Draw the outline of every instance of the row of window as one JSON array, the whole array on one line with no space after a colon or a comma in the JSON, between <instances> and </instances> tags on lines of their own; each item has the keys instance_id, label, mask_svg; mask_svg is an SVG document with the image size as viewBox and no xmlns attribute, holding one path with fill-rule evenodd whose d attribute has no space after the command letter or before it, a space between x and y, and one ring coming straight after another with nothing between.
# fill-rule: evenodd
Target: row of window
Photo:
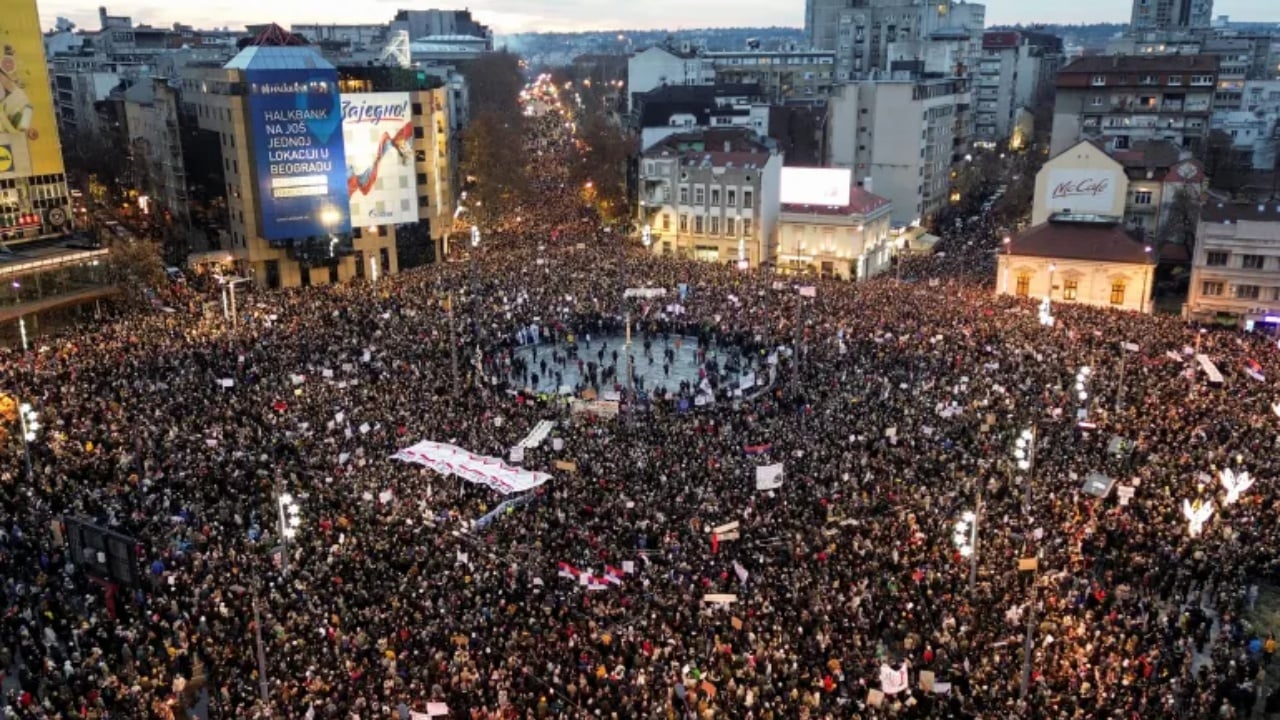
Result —
<instances>
[{"instance_id":1,"label":"row of window","mask_svg":"<svg viewBox=\"0 0 1280 720\"><path fill-rule=\"evenodd\" d=\"M1239 267L1243 269L1248 269L1259 270L1266 269L1266 256L1255 254L1241 254ZM1210 251L1206 253L1206 265L1213 267L1227 267L1230 262L1230 253L1226 251Z\"/></svg>"},{"instance_id":2,"label":"row of window","mask_svg":"<svg viewBox=\"0 0 1280 720\"><path fill-rule=\"evenodd\" d=\"M1110 295L1110 304L1115 305L1123 305L1125 301L1126 283L1122 281L1114 281L1111 286ZM1069 301L1077 301L1079 291L1078 280L1072 279L1063 280L1062 300ZM1017 276L1015 292L1019 297L1029 297L1030 291L1031 275L1024 274Z\"/></svg>"},{"instance_id":3,"label":"row of window","mask_svg":"<svg viewBox=\"0 0 1280 720\"><path fill-rule=\"evenodd\" d=\"M1215 82L1214 75L1190 75L1190 86L1212 86ZM1138 85L1161 85L1158 75L1143 75L1138 78ZM1095 86L1107 86L1110 77L1101 74L1092 76L1090 85ZM1183 84L1182 75L1168 75L1164 84L1179 86ZM1122 75L1115 78L1115 85L1128 85L1128 76Z\"/></svg>"},{"instance_id":4,"label":"row of window","mask_svg":"<svg viewBox=\"0 0 1280 720\"><path fill-rule=\"evenodd\" d=\"M704 234L716 236L751 238L752 234L752 220L748 218L738 219L731 217L693 215L692 220L692 232L699 235ZM690 232L690 215L686 213L680 213L678 221L678 229L681 234ZM666 232L671 230L671 213L662 213L660 220L661 231Z\"/></svg>"},{"instance_id":5,"label":"row of window","mask_svg":"<svg viewBox=\"0 0 1280 720\"><path fill-rule=\"evenodd\" d=\"M738 197L738 190L734 188L725 188L723 194L725 207L737 207ZM695 186L692 193L694 205L705 205L707 195L705 186ZM754 194L752 189L743 189L742 194L742 207L749 209L754 207ZM710 188L710 204L714 206L721 206L722 188L714 186ZM678 190L679 204L684 205L689 205L690 191L689 186L681 185Z\"/></svg>"},{"instance_id":6,"label":"row of window","mask_svg":"<svg viewBox=\"0 0 1280 720\"><path fill-rule=\"evenodd\" d=\"M1263 288L1257 285L1240 284L1230 286L1231 297L1238 299L1280 301L1280 287L1273 287ZM1220 281L1203 281L1202 286L1202 295L1208 297L1227 297L1227 283Z\"/></svg>"}]
</instances>

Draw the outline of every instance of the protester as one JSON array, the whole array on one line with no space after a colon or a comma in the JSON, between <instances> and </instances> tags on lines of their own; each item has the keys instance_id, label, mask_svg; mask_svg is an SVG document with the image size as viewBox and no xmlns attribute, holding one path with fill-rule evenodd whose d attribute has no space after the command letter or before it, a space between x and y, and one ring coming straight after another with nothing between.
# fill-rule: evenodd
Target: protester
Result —
<instances>
[{"instance_id":1,"label":"protester","mask_svg":"<svg viewBox=\"0 0 1280 720\"><path fill-rule=\"evenodd\" d=\"M1275 347L1257 336L1196 331L1177 320L1059 304L1055 328L1041 327L1033 303L994 295L968 272L995 250L994 227L947 239L948 255L860 284L787 278L621 249L565 185L572 140L555 112L532 123L531 149L544 155L532 183L540 200L485 236L475 263L446 263L371 283L252 294L237 327L187 311L130 316L0 358L1 388L36 408L41 425L27 477L20 443L4 446L0 563L4 571L1 646L11 674L4 710L13 718L178 718L207 690L210 718L401 718L444 702L454 718L1247 718L1272 629L1245 625L1246 587L1273 582L1278 565ZM638 348L694 345L720 360L703 368L708 384L639 390L627 377L625 353L599 358L600 375L576 390L622 397L619 418L573 412L552 392L527 390L517 347L538 338L542 360L571 363L566 344L624 334L628 315ZM390 457L423 438L502 458L543 419L557 422L550 438L525 451L523 466L552 474L525 502L472 525L508 497ZM146 583L109 595L70 560L57 519L76 515L137 539ZM967 510L978 512L976 585L952 529ZM1134 490L1128 505L1081 490L1093 472ZM301 513L296 537L281 543L279 494L290 493ZM1035 426L1034 467L1019 471L1011 454L1021 430ZM1034 627L1029 706L1019 704L1024 631ZM1200 536L1190 536L1183 501L1216 503ZM1260 479L1228 507L1219 470ZM737 392L725 357L758 370L761 386ZM1211 387L1191 357L1197 348L1222 370L1223 384ZM783 464L782 486L758 492L756 468ZM255 630L259 615L268 680L262 704ZM622 299L626 287L666 288L662 300ZM1084 402L1074 384L1081 365L1092 368ZM739 538L721 540L710 528L737 521ZM1250 358L1261 365L1261 382L1243 372ZM730 605L703 602L716 593L737 596Z\"/></svg>"}]
</instances>

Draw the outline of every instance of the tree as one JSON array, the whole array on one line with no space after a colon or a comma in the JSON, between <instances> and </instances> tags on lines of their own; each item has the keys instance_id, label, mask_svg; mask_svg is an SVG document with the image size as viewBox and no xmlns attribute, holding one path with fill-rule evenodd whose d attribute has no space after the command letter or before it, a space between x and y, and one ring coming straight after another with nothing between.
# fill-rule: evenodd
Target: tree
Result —
<instances>
[{"instance_id":1,"label":"tree","mask_svg":"<svg viewBox=\"0 0 1280 720\"><path fill-rule=\"evenodd\" d=\"M109 246L110 252L107 264L108 281L119 287L127 305L144 306L149 303L149 292L163 287L167 281L160 246L153 241L133 238L114 238Z\"/></svg>"},{"instance_id":2,"label":"tree","mask_svg":"<svg viewBox=\"0 0 1280 720\"><path fill-rule=\"evenodd\" d=\"M1245 169L1234 147L1234 141L1225 131L1213 130L1204 144L1203 161L1211 186L1234 195L1242 188L1247 178Z\"/></svg>"},{"instance_id":3,"label":"tree","mask_svg":"<svg viewBox=\"0 0 1280 720\"><path fill-rule=\"evenodd\" d=\"M67 134L64 139L64 156L69 170L82 172L85 176L96 176L100 181L110 186L126 177L130 170L131 163L127 145L103 132L88 130L77 130Z\"/></svg>"},{"instance_id":4,"label":"tree","mask_svg":"<svg viewBox=\"0 0 1280 720\"><path fill-rule=\"evenodd\" d=\"M605 222L617 222L630 216L629 197L627 185L627 171L633 147L633 143L624 130L614 122L601 105L590 109L580 118L579 132L583 147L580 161L571 167L571 180L578 186L590 189L589 195Z\"/></svg>"},{"instance_id":5,"label":"tree","mask_svg":"<svg viewBox=\"0 0 1280 720\"><path fill-rule=\"evenodd\" d=\"M1168 218L1161 228L1159 238L1162 243L1185 244L1189 256L1193 255L1201 209L1198 195L1184 185L1177 190L1171 202Z\"/></svg>"},{"instance_id":6,"label":"tree","mask_svg":"<svg viewBox=\"0 0 1280 720\"><path fill-rule=\"evenodd\" d=\"M519 199L527 186L527 172L522 135L519 126L509 117L487 109L473 115L464 133L462 171L467 178L468 208L477 225L493 227Z\"/></svg>"},{"instance_id":7,"label":"tree","mask_svg":"<svg viewBox=\"0 0 1280 720\"><path fill-rule=\"evenodd\" d=\"M490 111L513 116L518 118L522 117L519 96L524 86L519 57L506 51L486 53L464 64L460 69L467 82L470 107L473 116Z\"/></svg>"}]
</instances>

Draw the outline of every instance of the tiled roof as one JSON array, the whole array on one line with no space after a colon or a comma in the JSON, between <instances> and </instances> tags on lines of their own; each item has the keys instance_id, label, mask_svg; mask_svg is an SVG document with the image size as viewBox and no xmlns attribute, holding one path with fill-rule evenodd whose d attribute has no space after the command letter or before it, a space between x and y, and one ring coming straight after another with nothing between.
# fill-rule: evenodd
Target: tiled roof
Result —
<instances>
[{"instance_id":1,"label":"tiled roof","mask_svg":"<svg viewBox=\"0 0 1280 720\"><path fill-rule=\"evenodd\" d=\"M1014 237L1007 250L1009 255L1144 264L1153 264L1153 258L1144 249L1143 243L1135 239L1114 223L1064 222L1052 220L1032 227Z\"/></svg>"},{"instance_id":2,"label":"tiled roof","mask_svg":"<svg viewBox=\"0 0 1280 720\"><path fill-rule=\"evenodd\" d=\"M1088 73L1104 74L1116 72L1217 72L1219 68L1219 56L1199 54L1197 55L1154 55L1150 56L1120 55L1102 55L1081 57L1062 68L1059 74Z\"/></svg>"}]
</instances>

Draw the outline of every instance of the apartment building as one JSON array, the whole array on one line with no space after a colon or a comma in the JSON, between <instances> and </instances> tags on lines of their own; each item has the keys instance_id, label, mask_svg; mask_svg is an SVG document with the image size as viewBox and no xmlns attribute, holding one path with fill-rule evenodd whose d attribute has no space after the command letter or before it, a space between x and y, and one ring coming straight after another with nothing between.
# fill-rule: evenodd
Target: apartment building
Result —
<instances>
[{"instance_id":1,"label":"apartment building","mask_svg":"<svg viewBox=\"0 0 1280 720\"><path fill-rule=\"evenodd\" d=\"M806 0L806 27L812 48L836 52L836 81L855 80L873 71L891 72L895 62L915 60L926 63L928 71L949 75L967 76L976 62L980 50L985 22L985 5L947 0L926 3L913 0L869 0L852 4L845 0Z\"/></svg>"},{"instance_id":2,"label":"apartment building","mask_svg":"<svg viewBox=\"0 0 1280 720\"><path fill-rule=\"evenodd\" d=\"M223 66L191 66L182 79L183 101L190 104L200 128L216 138L221 152L229 218L228 247L239 272L266 287L290 287L376 278L398 271L397 232L411 232L438 247L454 205L452 123L448 120L452 93L425 73L393 67L338 69L286 31L274 26ZM314 111L304 123L287 121L300 107ZM392 142L378 141L384 133Z\"/></svg>"},{"instance_id":3,"label":"apartment building","mask_svg":"<svg viewBox=\"0 0 1280 720\"><path fill-rule=\"evenodd\" d=\"M1020 148L1028 139L1019 128L1025 127L1024 117L1029 115L1032 107L1052 85L1063 60L1062 39L1049 34L1024 31L1002 31L984 33L982 54L972 85L974 112L974 141L990 148L999 142L1008 141L1014 149Z\"/></svg>"},{"instance_id":4,"label":"apartment building","mask_svg":"<svg viewBox=\"0 0 1280 720\"><path fill-rule=\"evenodd\" d=\"M1219 61L1217 56L1200 54L1185 56L1096 56L1079 58L1061 69L1058 75L1051 146L1051 154L1058 154L1083 139L1099 140L1109 149L1125 150L1138 140L1168 140L1187 150L1199 147L1208 134L1213 100L1217 85Z\"/></svg>"},{"instance_id":5,"label":"apartment building","mask_svg":"<svg viewBox=\"0 0 1280 720\"><path fill-rule=\"evenodd\" d=\"M900 79L863 81L838 87L829 101L825 146L825 165L852 169L857 186L890 200L895 225L921 224L949 203L951 170L964 161L968 143L970 94L966 82L958 79L924 80L907 76Z\"/></svg>"},{"instance_id":6,"label":"apartment building","mask_svg":"<svg viewBox=\"0 0 1280 720\"><path fill-rule=\"evenodd\" d=\"M703 55L712 65L715 83L744 84L760 84L765 99L774 104L821 101L828 95L835 80L835 53L830 51L798 50L792 48L778 51L761 51L757 49L738 51L708 52Z\"/></svg>"},{"instance_id":7,"label":"apartment building","mask_svg":"<svg viewBox=\"0 0 1280 720\"><path fill-rule=\"evenodd\" d=\"M1280 331L1280 203L1242 204L1210 203L1203 208L1199 224L1187 305L1184 313L1188 320L1235 325L1248 330L1265 329L1272 333Z\"/></svg>"},{"instance_id":8,"label":"apartment building","mask_svg":"<svg viewBox=\"0 0 1280 720\"><path fill-rule=\"evenodd\" d=\"M653 253L683 257L710 262L735 262L744 267L756 267L775 256L783 156L756 138L750 130L707 130L670 136L641 154L639 174L639 224L650 228Z\"/></svg>"},{"instance_id":9,"label":"apartment building","mask_svg":"<svg viewBox=\"0 0 1280 720\"><path fill-rule=\"evenodd\" d=\"M1207 28L1211 25L1213 17L1213 0L1133 0L1131 18L1130 32L1135 34L1148 31L1183 30L1197 28Z\"/></svg>"},{"instance_id":10,"label":"apartment building","mask_svg":"<svg viewBox=\"0 0 1280 720\"><path fill-rule=\"evenodd\" d=\"M140 191L149 196L148 212L168 215L176 224L185 225L189 222L188 184L180 123L180 82L160 78L154 78L136 83L123 94L124 130L135 167L139 169Z\"/></svg>"}]
</instances>

